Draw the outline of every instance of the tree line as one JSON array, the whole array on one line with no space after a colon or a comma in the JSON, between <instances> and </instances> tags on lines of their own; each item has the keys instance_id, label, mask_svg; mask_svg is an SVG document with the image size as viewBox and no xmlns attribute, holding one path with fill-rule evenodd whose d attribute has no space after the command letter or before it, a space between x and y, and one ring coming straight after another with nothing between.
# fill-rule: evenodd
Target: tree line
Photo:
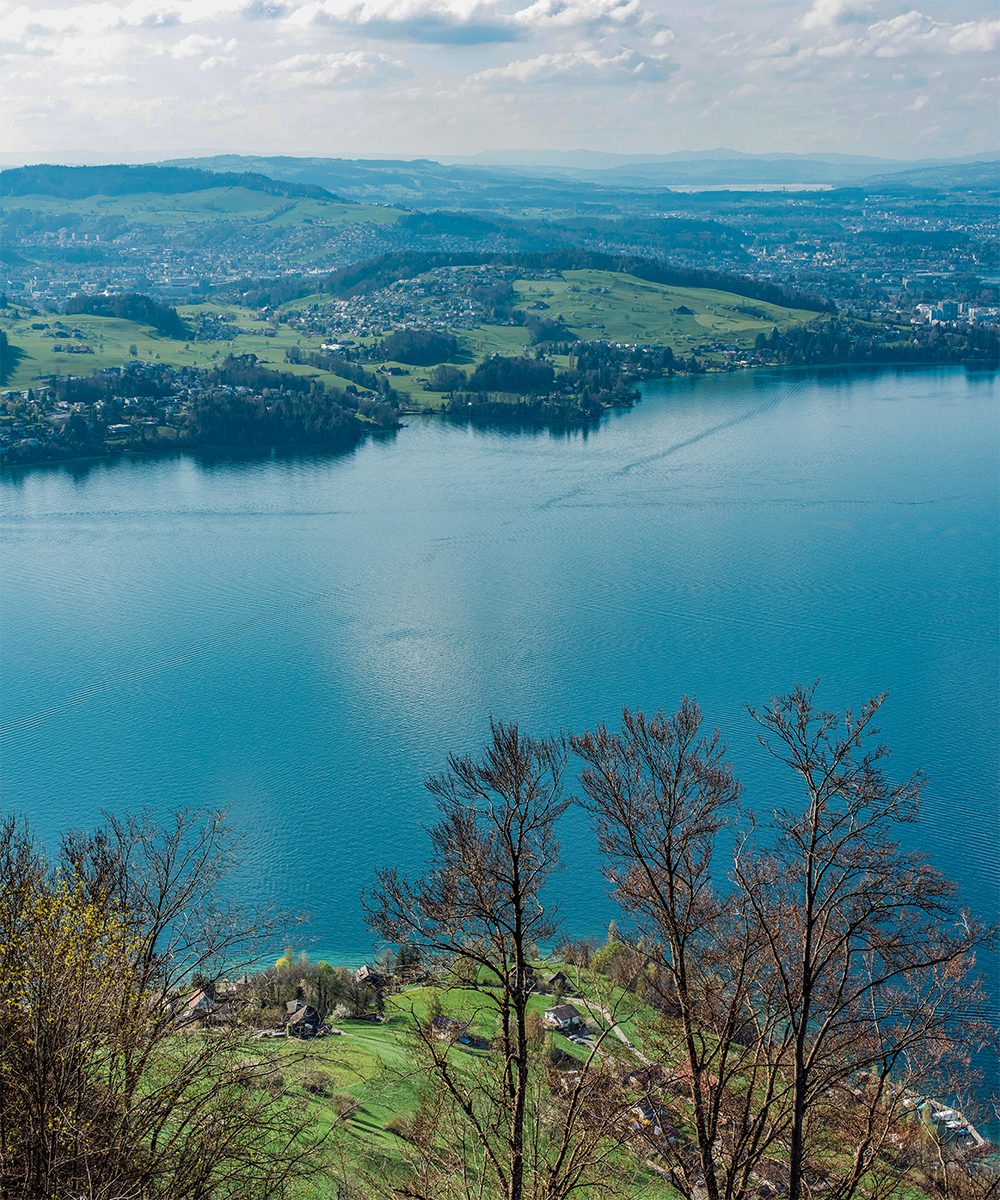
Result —
<instances>
[{"instance_id":1,"label":"tree line","mask_svg":"<svg viewBox=\"0 0 1000 1200\"><path fill-rule=\"evenodd\" d=\"M334 196L321 186L276 180L260 173L244 172L219 172L191 167L124 164L101 166L64 166L44 164L0 170L0 194L7 196L47 195L69 200L80 199L95 195L113 196L158 193L167 195L210 189L240 187L282 197L333 200Z\"/></svg>"},{"instance_id":2,"label":"tree line","mask_svg":"<svg viewBox=\"0 0 1000 1200\"><path fill-rule=\"evenodd\" d=\"M64 308L65 314L84 314L123 319L151 327L165 336L181 340L190 336L192 332L174 307L159 302L146 295L135 293L115 293L90 295L80 294L67 300Z\"/></svg>"},{"instance_id":3,"label":"tree line","mask_svg":"<svg viewBox=\"0 0 1000 1200\"><path fill-rule=\"evenodd\" d=\"M924 1153L912 1110L918 1098L968 1093L973 1049L995 1043L975 965L976 952L996 944L996 932L962 910L952 886L921 855L899 846L899 828L917 819L922 777L892 781L874 723L884 695L840 716L818 708L814 688L798 688L751 712L762 746L797 785L800 800L766 815L749 811L718 731L706 730L698 705L685 699L674 714L623 711L619 729L600 726L578 737L537 739L497 722L480 758L452 755L446 771L427 783L439 806L427 869L412 880L387 867L364 902L372 927L388 942L416 947L456 989L475 992L497 1011L503 1046L492 1072L469 1081L452 1054L423 1037L427 1122L400 1196L569 1198L593 1188L606 1197L628 1190L621 1166L621 1104L608 1077L605 1052L623 991L641 978L654 1010L641 1024L647 1103L673 1135L656 1140L656 1166L677 1194L689 1200L741 1200L775 1177L789 1199L876 1200L917 1182L929 1196L993 1196L997 1173ZM559 860L556 825L570 803L564 780L571 755L582 763L580 804L591 814L611 890L627 926L612 943L621 985L604 1033L563 1089L541 1087L529 1022L533 945L552 942L557 930L548 896ZM463 1176L440 1146L446 1128L475 1166Z\"/></svg>"},{"instance_id":4,"label":"tree line","mask_svg":"<svg viewBox=\"0 0 1000 1200\"><path fill-rule=\"evenodd\" d=\"M921 326L903 330L840 317L834 317L757 335L755 346L757 351L775 363L800 366L813 365L902 363L960 363L995 367L1000 365L1000 332L995 328L964 324Z\"/></svg>"}]
</instances>

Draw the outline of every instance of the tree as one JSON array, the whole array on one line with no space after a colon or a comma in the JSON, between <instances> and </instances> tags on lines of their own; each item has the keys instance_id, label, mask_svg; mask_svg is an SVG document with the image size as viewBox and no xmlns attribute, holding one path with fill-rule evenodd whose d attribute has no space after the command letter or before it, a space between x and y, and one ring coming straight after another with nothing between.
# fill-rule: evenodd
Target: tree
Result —
<instances>
[{"instance_id":1,"label":"tree","mask_svg":"<svg viewBox=\"0 0 1000 1200\"><path fill-rule=\"evenodd\" d=\"M430 831L431 860L424 874L409 883L393 869L379 871L377 889L364 900L370 924L387 941L418 948L424 962L436 969L444 993L473 994L477 1014L492 1013L498 1031L494 1053L467 1066L457 1057L465 1052L450 1038L436 1039L433 1027L411 1014L424 1095L416 1127L418 1148L406 1181L395 1189L397 1195L421 1197L479 1196L560 1200L598 1181L612 1186L607 1161L620 1110L584 1102L591 1093L582 1081L602 1076L596 1050L581 1067L581 1081L571 1094L553 1099L543 1063L531 1047L538 1033L529 1017L532 977L529 947L551 941L556 929L543 892L559 861L554 825L567 806L562 784L567 750L561 741L531 739L514 726L491 722L491 736L481 760L451 754L447 771L427 782L441 815Z\"/></svg>"},{"instance_id":2,"label":"tree","mask_svg":"<svg viewBox=\"0 0 1000 1200\"><path fill-rule=\"evenodd\" d=\"M681 1138L660 1147L671 1183L686 1197L707 1196L709 1200L743 1197L769 1151L775 1148L787 1122L777 1054L760 1053L760 1045L780 1036L772 1010L756 1004L757 1036L749 1045L743 1031L750 1017L753 968L760 941L751 924L741 919L738 903L719 895L714 888L716 838L733 823L740 787L727 763L719 734L703 735L700 709L685 699L675 715L623 712L621 732L611 732L603 725L571 742L584 763L581 782L618 904L633 920L635 946L655 969L642 973L644 991L662 1015L647 1029L643 1045L656 1051L668 1084L681 1090L694 1132L690 1142Z\"/></svg>"},{"instance_id":3,"label":"tree","mask_svg":"<svg viewBox=\"0 0 1000 1200\"><path fill-rule=\"evenodd\" d=\"M839 1200L890 1195L907 1167L897 1147L914 1095L949 1095L966 1075L970 1053L983 1042L982 995L974 975L974 951L994 936L957 909L952 887L918 854L903 852L894 839L898 824L916 819L921 780L890 783L883 770L885 747L869 748L881 696L869 701L858 716L817 712L813 689L798 688L754 714L765 745L793 770L805 791L805 807L779 810L760 826L738 808L740 788L727 764L719 734L703 735L698 707L686 700L674 716L624 713L619 734L599 728L572 743L586 764L581 780L620 905L634 920L636 939L663 978L650 977L664 1014L650 1032L692 1115L693 1144L669 1149L671 1180L685 1196L738 1198L760 1174L778 1171L795 1200L821 1181L824 1195ZM714 863L720 837L740 816L748 826L736 846L726 890L714 887L722 872Z\"/></svg>"},{"instance_id":4,"label":"tree","mask_svg":"<svg viewBox=\"0 0 1000 1200\"><path fill-rule=\"evenodd\" d=\"M234 860L220 820L183 814L165 828L149 820L112 820L94 835L69 837L51 863L23 823L8 818L0 827L0 1194L30 1200L61 1196L103 1200L201 1200L225 1197L283 1197L320 1164L318 1140L304 1112L280 1092L281 1057L258 1054L239 1025L239 994L232 993L227 1023L203 1033L184 1004L195 976L221 994L220 970L249 962L272 923L259 924L218 901L220 883Z\"/></svg>"},{"instance_id":5,"label":"tree","mask_svg":"<svg viewBox=\"0 0 1000 1200\"><path fill-rule=\"evenodd\" d=\"M886 694L872 698L856 713L835 714L816 709L814 685L774 699L762 710L749 710L762 731L760 744L795 773L805 795L805 808L773 813L773 843L751 855L738 850L733 879L764 936L763 960L794 1042L789 1068L793 1091L789 1138L790 1200L800 1200L809 1176L837 1174L828 1196L846 1200L870 1188L873 1174L893 1175L882 1162L914 1095L946 1095L966 1090L973 1052L992 1036L983 1015L984 996L974 970L976 951L997 937L956 905L956 889L918 853L903 851L895 839L898 825L917 821L923 780L919 774L896 784L885 775L886 746L876 743L874 720ZM855 1098L846 1115L834 1102L837 1095Z\"/></svg>"}]
</instances>

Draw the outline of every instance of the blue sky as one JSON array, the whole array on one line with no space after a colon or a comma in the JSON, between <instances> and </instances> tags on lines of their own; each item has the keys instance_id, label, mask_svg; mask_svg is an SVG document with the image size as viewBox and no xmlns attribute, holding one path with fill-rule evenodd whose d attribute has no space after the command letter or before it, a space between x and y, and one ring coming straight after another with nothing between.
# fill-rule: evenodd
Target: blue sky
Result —
<instances>
[{"instance_id":1,"label":"blue sky","mask_svg":"<svg viewBox=\"0 0 1000 1200\"><path fill-rule=\"evenodd\" d=\"M458 155L508 147L655 153L723 146L752 152L823 151L902 157L960 156L998 148L1000 8L990 0L868 0L726 0L674 3L656 0L0 0L0 153L7 161L145 161L191 154L231 152L366 156Z\"/></svg>"}]
</instances>

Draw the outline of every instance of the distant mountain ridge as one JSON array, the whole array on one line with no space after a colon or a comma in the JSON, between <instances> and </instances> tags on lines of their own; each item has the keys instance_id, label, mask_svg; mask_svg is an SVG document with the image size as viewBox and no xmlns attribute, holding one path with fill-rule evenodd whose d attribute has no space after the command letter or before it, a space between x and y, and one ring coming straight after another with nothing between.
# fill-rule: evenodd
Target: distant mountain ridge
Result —
<instances>
[{"instance_id":1,"label":"distant mountain ridge","mask_svg":"<svg viewBox=\"0 0 1000 1200\"><path fill-rule=\"evenodd\" d=\"M465 160L308 158L225 155L202 159L175 160L171 165L226 172L255 171L295 184L317 184L352 200L400 204L411 207L482 206L490 189L545 189L589 186L602 193L681 189L692 190L817 187L829 188L898 185L913 188L948 186L988 187L998 157L911 162L843 155L749 155L734 151L684 152L666 156L627 156L588 151L565 153L559 162L495 162L506 155L484 155ZM574 165L587 160L591 166ZM538 157L554 157L538 151Z\"/></svg>"},{"instance_id":2,"label":"distant mountain ridge","mask_svg":"<svg viewBox=\"0 0 1000 1200\"><path fill-rule=\"evenodd\" d=\"M220 172L191 166L118 164L105 166L66 166L39 164L0 171L0 196L44 195L69 200L82 199L96 195L117 196L150 193L175 194L227 187L237 187L292 199L335 200L339 198L317 183L276 180L258 172Z\"/></svg>"},{"instance_id":3,"label":"distant mountain ridge","mask_svg":"<svg viewBox=\"0 0 1000 1200\"><path fill-rule=\"evenodd\" d=\"M703 186L709 191L713 185L782 186L808 185L851 186L905 176L916 186L934 186L939 177L961 181L973 168L978 172L999 160L995 153L951 159L901 160L841 154L754 154L722 149L714 151L679 152L663 155L630 155L591 151L523 151L488 152L469 158L453 158L446 160L457 166L479 166L521 171L528 170L587 182L640 187Z\"/></svg>"},{"instance_id":4,"label":"distant mountain ridge","mask_svg":"<svg viewBox=\"0 0 1000 1200\"><path fill-rule=\"evenodd\" d=\"M745 163L762 162L815 163L865 167L872 171L881 168L888 173L897 170L1000 159L1000 152L987 152L955 158L899 159L880 156L823 152L809 153L782 152L754 153L719 147L706 150L683 150L664 153L623 153L585 149L565 150L526 150L512 149L481 152L473 155L443 156L440 161L455 164L477 164L497 166L558 166L584 170L623 167L641 164L723 162Z\"/></svg>"}]
</instances>

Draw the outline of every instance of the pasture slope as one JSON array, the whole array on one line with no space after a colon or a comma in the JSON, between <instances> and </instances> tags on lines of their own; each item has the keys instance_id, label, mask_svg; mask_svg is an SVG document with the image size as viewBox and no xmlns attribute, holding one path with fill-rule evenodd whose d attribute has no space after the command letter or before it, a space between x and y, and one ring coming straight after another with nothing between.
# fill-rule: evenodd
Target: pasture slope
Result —
<instances>
[{"instance_id":1,"label":"pasture slope","mask_svg":"<svg viewBox=\"0 0 1000 1200\"><path fill-rule=\"evenodd\" d=\"M524 310L561 318L578 339L666 345L685 357L698 347L720 342L742 348L752 346L756 335L814 319L817 314L709 289L682 288L650 283L624 274L594 270L565 271L559 278L517 280L514 286ZM4 386L24 389L48 374L88 375L131 359L191 366L212 366L229 354L254 353L266 365L298 375L314 376L333 386L344 387L348 381L314 367L285 363L285 349L318 350L324 338L231 304L207 303L180 306L177 311L192 325L200 314L216 314L241 330L233 340L202 342L174 339L131 321L108 317L35 313L25 309L0 310L0 327L22 354ZM468 371L489 354L519 355L529 348L530 332L522 326L484 324L473 328L454 328L461 350L452 364ZM390 362L408 373L393 377L393 385L412 405L438 407L442 395L426 390L428 370ZM64 346L84 342L94 353L69 354ZM301 309L314 299L320 306L330 298L319 295L295 303ZM254 199L269 203L277 198L254 192ZM708 364L720 356L710 350L703 354ZM296 204L323 203L304 199Z\"/></svg>"}]
</instances>

